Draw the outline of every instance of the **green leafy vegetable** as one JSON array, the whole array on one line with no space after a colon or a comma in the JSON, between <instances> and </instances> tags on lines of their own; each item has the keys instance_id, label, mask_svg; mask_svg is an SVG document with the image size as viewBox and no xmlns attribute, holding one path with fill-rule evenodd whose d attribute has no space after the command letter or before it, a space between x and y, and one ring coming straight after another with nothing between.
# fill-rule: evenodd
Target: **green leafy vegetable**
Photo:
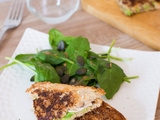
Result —
<instances>
[{"instance_id":1,"label":"green leafy vegetable","mask_svg":"<svg viewBox=\"0 0 160 120\"><path fill-rule=\"evenodd\" d=\"M51 29L49 32L49 42L52 48L53 48L58 45L58 44L61 40L65 41L67 45L71 43L75 38L75 37L62 36L64 35L59 31L55 29Z\"/></svg>"},{"instance_id":2,"label":"green leafy vegetable","mask_svg":"<svg viewBox=\"0 0 160 120\"><path fill-rule=\"evenodd\" d=\"M5 58L5 59L15 61L13 62L18 63L25 67L26 67L32 71L36 73L35 70L34 70L31 68L26 64L18 60L12 58L6 57Z\"/></svg>"},{"instance_id":3,"label":"green leafy vegetable","mask_svg":"<svg viewBox=\"0 0 160 120\"><path fill-rule=\"evenodd\" d=\"M76 61L77 56L79 56L79 55L84 57L85 61L87 59L88 53L90 49L90 46L87 38L79 37L75 39L73 39L75 40L71 42L68 46L65 52L67 53L69 59L74 60L72 61Z\"/></svg>"},{"instance_id":4,"label":"green leafy vegetable","mask_svg":"<svg viewBox=\"0 0 160 120\"><path fill-rule=\"evenodd\" d=\"M85 38L79 37L75 39L74 40L74 41L68 45L68 46L65 52L66 52L69 59L75 62L75 64L71 64L67 62L67 68L69 69L69 73L71 76L76 74L74 73L80 68L81 68L78 64L76 60L79 55L84 57L85 61L87 59L88 53L90 49L90 46L88 40Z\"/></svg>"},{"instance_id":5,"label":"green leafy vegetable","mask_svg":"<svg viewBox=\"0 0 160 120\"><path fill-rule=\"evenodd\" d=\"M32 58L35 57L35 54L20 54L16 56L14 61L16 60L16 62L14 62L13 62L2 67L0 69L1 70L5 68L13 65L18 63L18 62L22 62L20 63L24 65L22 66L33 65L31 61ZM10 59L12 58L6 57L6 59ZM24 63L26 64L23 64Z\"/></svg>"},{"instance_id":6,"label":"green leafy vegetable","mask_svg":"<svg viewBox=\"0 0 160 120\"><path fill-rule=\"evenodd\" d=\"M31 59L36 57L36 54L20 54L16 56L15 59L21 61L23 63L25 63L29 65L33 65L31 61Z\"/></svg>"},{"instance_id":7,"label":"green leafy vegetable","mask_svg":"<svg viewBox=\"0 0 160 120\"><path fill-rule=\"evenodd\" d=\"M71 76L75 75L77 70L80 68L81 68L77 63L73 64L71 64L67 62L66 61L68 72L70 75Z\"/></svg>"},{"instance_id":8,"label":"green leafy vegetable","mask_svg":"<svg viewBox=\"0 0 160 120\"><path fill-rule=\"evenodd\" d=\"M74 112L66 112L68 113L64 116L66 117L64 117L60 120L70 119L73 115L74 114L76 113Z\"/></svg>"},{"instance_id":9,"label":"green leafy vegetable","mask_svg":"<svg viewBox=\"0 0 160 120\"><path fill-rule=\"evenodd\" d=\"M127 78L127 77L124 72L119 66L115 64L110 62L110 55L111 49L113 46L115 41L115 39L112 43L108 52L108 61L105 61L101 62L98 68L97 75L97 79L100 87L104 89L107 94L106 95L107 99L111 99L119 89L122 83L125 81L129 82Z\"/></svg>"},{"instance_id":10,"label":"green leafy vegetable","mask_svg":"<svg viewBox=\"0 0 160 120\"><path fill-rule=\"evenodd\" d=\"M53 65L57 65L65 61L69 62L69 63L73 64L74 63L70 60L69 60L65 57L65 53L63 52L57 51L56 49L53 49L49 50L43 50L37 53L36 57L40 58L40 59Z\"/></svg>"},{"instance_id":11,"label":"green leafy vegetable","mask_svg":"<svg viewBox=\"0 0 160 120\"><path fill-rule=\"evenodd\" d=\"M42 61L41 60L36 58L37 59L33 58L32 61L32 62L34 65L36 70L35 81L36 82L51 81L49 82L56 83L60 83L60 78L57 73L55 69L54 68L53 66L48 63L46 63Z\"/></svg>"},{"instance_id":12,"label":"green leafy vegetable","mask_svg":"<svg viewBox=\"0 0 160 120\"><path fill-rule=\"evenodd\" d=\"M105 64L101 64L98 69L97 74L97 79L100 87L104 89L107 94L106 95L107 98L110 99L114 96L114 95L119 89L124 80L124 76L125 78L126 76L123 71L120 67L113 63L112 62L112 67L110 68L105 67L104 68Z\"/></svg>"},{"instance_id":13,"label":"green leafy vegetable","mask_svg":"<svg viewBox=\"0 0 160 120\"><path fill-rule=\"evenodd\" d=\"M111 49L113 46L115 42L115 39L112 43L108 52L108 61L104 62L101 62L101 63L98 68L97 75L98 82L100 87L104 89L107 94L106 95L107 99L111 99L119 89L124 80L124 76L125 78L126 76L123 71L119 66L115 64L110 62L110 55ZM109 67L105 65L108 65L109 62L110 66Z\"/></svg>"},{"instance_id":14,"label":"green leafy vegetable","mask_svg":"<svg viewBox=\"0 0 160 120\"><path fill-rule=\"evenodd\" d=\"M92 60L88 59L87 60L87 65L91 68L96 71L98 70L99 65L105 62L107 62L103 59L98 58L96 59L90 59Z\"/></svg>"},{"instance_id":15,"label":"green leafy vegetable","mask_svg":"<svg viewBox=\"0 0 160 120\"><path fill-rule=\"evenodd\" d=\"M97 53L90 51L90 46L89 42L87 38L79 37L71 37L65 36L59 31L55 29L51 29L49 32L49 42L52 49L42 50L41 51L37 50L38 54L20 54L15 57L15 59L6 57L8 58L5 59L12 60L13 62L1 68L0 69L1 70L9 66L13 65L17 63L22 65L28 68L35 73L34 78L33 76L31 80L35 80L33 81L38 82L49 81L53 83L65 83L77 85L81 85L94 86L98 83L100 87L104 89L107 94L106 95L107 98L110 99L115 95L120 88L121 84L125 81L129 83L130 83L130 79L138 78L138 76L131 77L127 77L122 68L120 67L116 64L111 62L111 59L113 59L121 61L125 61L132 60L131 58L121 58L115 57L110 55L112 47L113 47L115 40L113 40L113 41L108 52L102 53ZM75 113L66 113L68 114L64 118L68 119ZM120 48L116 48L114 52L118 50ZM67 80L65 77L63 76L67 76Z\"/></svg>"},{"instance_id":16,"label":"green leafy vegetable","mask_svg":"<svg viewBox=\"0 0 160 120\"><path fill-rule=\"evenodd\" d=\"M99 82L93 79L92 81L91 79L87 85L88 86L92 86L96 87L96 84Z\"/></svg>"}]
</instances>

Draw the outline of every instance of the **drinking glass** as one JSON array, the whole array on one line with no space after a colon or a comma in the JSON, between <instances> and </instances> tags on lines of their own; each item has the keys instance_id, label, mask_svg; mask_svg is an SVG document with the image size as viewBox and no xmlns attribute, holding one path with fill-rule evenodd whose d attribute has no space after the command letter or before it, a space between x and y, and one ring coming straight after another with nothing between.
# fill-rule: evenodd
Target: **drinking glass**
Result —
<instances>
[{"instance_id":1,"label":"drinking glass","mask_svg":"<svg viewBox=\"0 0 160 120\"><path fill-rule=\"evenodd\" d=\"M77 10L79 6L80 2L80 0L26 0L27 4L28 10L40 19L46 23L51 24L56 24L61 23L69 19Z\"/></svg>"}]
</instances>

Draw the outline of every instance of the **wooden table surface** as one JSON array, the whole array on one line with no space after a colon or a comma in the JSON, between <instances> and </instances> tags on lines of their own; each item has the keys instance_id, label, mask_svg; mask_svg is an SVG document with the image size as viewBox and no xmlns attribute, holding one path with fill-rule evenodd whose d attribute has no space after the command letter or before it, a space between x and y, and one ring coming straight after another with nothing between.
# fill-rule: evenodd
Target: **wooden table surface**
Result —
<instances>
[{"instance_id":1,"label":"wooden table surface","mask_svg":"<svg viewBox=\"0 0 160 120\"><path fill-rule=\"evenodd\" d=\"M47 33L50 29L55 28L61 31L64 35L69 36L80 36L87 37L91 43L102 45L110 46L112 39L116 39L115 47L118 47L132 49L147 51L154 51L154 50L145 45L126 34L120 31L106 23L90 15L84 11L83 11L81 7L78 10L70 19L63 23L54 25L49 25L41 21L28 11L27 7L25 6L24 10L23 19L21 25L17 28L7 31L2 40L0 43L0 67L4 66L8 61L4 59L6 56L11 57L17 46L26 28L32 28L42 32ZM0 2L0 30L6 17L8 13L11 4L10 0L6 2ZM160 120L160 97L159 97L156 115L155 116L155 120ZM2 72L1 70L0 73Z\"/></svg>"}]
</instances>

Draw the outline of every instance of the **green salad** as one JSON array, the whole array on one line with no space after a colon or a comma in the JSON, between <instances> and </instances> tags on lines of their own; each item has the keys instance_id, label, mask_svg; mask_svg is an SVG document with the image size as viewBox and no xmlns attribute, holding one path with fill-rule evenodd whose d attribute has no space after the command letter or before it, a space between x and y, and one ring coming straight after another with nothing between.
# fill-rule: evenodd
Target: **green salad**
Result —
<instances>
[{"instance_id":1,"label":"green salad","mask_svg":"<svg viewBox=\"0 0 160 120\"><path fill-rule=\"evenodd\" d=\"M37 51L37 54L21 54L17 55L14 59L12 58L6 57L6 59L10 60L14 61L13 62L1 68L0 69L1 70L7 67L18 63L28 68L36 74L29 80L36 82L39 82L48 81L52 83L60 83L74 85L81 85L92 86L96 87L97 83L98 83L101 88L105 90L107 99L111 99L119 89L121 85L124 81L129 82L130 82L129 79L137 78L138 76L131 77L127 77L122 68L121 68L116 64L110 61L111 58L123 61L124 60L131 60L129 59L123 59L111 56L110 57L111 50L114 44L115 40L112 43L109 50L104 53L98 53L98 54L91 51L90 50L90 44L87 38L79 37L71 37L65 36L59 31L55 29L51 29L49 32L49 42L52 49L48 49L40 51Z\"/></svg>"}]
</instances>

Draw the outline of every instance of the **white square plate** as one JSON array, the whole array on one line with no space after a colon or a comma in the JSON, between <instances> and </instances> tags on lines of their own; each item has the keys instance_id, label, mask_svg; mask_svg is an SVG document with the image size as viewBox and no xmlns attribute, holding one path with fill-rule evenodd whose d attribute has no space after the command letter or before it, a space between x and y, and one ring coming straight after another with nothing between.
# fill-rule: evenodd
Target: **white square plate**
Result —
<instances>
[{"instance_id":1,"label":"white square plate","mask_svg":"<svg viewBox=\"0 0 160 120\"><path fill-rule=\"evenodd\" d=\"M160 80L159 67L160 69L160 52L150 52L140 51L134 50L122 49L118 51L111 54L114 56L124 58L133 58L133 61L123 62L111 60L121 66L127 76L134 76L139 75L139 78L131 80L131 83L123 83L120 89L117 93L111 100L107 100L104 95L102 98L108 103L119 111L129 120L154 120L154 117L156 109L159 90ZM24 67L17 64L12 66L5 69L2 73L0 77L0 120L36 120L35 116L32 109L32 100L26 92L24 91L31 86L30 78L34 75L31 71ZM17 48L12 57L14 58L17 54L32 53L36 53L36 48L40 49L39 50L51 48L48 39L48 35L38 31L28 28L25 32ZM91 44L92 51L98 52L104 52L108 51L108 47L104 46L96 45Z\"/></svg>"}]
</instances>

